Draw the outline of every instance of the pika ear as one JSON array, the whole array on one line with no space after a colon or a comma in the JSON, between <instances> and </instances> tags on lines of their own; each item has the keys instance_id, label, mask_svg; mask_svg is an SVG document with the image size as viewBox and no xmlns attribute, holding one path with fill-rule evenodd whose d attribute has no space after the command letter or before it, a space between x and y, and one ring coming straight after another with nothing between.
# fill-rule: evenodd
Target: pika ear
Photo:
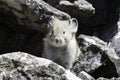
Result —
<instances>
[{"instance_id":1,"label":"pika ear","mask_svg":"<svg viewBox=\"0 0 120 80\"><path fill-rule=\"evenodd\" d=\"M73 18L69 20L69 23L71 27L71 31L74 33L76 33L78 29L78 23L77 19Z\"/></svg>"},{"instance_id":2,"label":"pika ear","mask_svg":"<svg viewBox=\"0 0 120 80\"><path fill-rule=\"evenodd\" d=\"M55 16L51 16L48 21L48 26L47 27L49 31L50 29L52 24L54 19L55 19Z\"/></svg>"},{"instance_id":3,"label":"pika ear","mask_svg":"<svg viewBox=\"0 0 120 80\"><path fill-rule=\"evenodd\" d=\"M48 21L48 23L50 26L52 22L55 18L55 16L51 16Z\"/></svg>"},{"instance_id":4,"label":"pika ear","mask_svg":"<svg viewBox=\"0 0 120 80\"><path fill-rule=\"evenodd\" d=\"M55 16L52 16L49 18L49 22L55 19Z\"/></svg>"}]
</instances>

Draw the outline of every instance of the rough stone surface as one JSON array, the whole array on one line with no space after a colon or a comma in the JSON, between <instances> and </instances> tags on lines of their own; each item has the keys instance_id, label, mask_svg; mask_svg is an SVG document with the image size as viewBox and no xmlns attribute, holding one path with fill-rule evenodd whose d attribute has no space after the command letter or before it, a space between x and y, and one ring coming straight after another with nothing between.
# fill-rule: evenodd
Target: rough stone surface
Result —
<instances>
[{"instance_id":1,"label":"rough stone surface","mask_svg":"<svg viewBox=\"0 0 120 80\"><path fill-rule=\"evenodd\" d=\"M83 71L81 71L78 76L79 77L83 80L95 80L92 76L87 73Z\"/></svg>"},{"instance_id":2,"label":"rough stone surface","mask_svg":"<svg viewBox=\"0 0 120 80\"><path fill-rule=\"evenodd\" d=\"M83 54L83 55L79 57L81 58L79 58L77 63L75 63L76 67L75 65L74 68L77 67L78 64L79 69L82 69L79 71L85 70L83 71L89 72L94 70L102 65L101 58L102 60L102 54L105 54L103 53L105 49L103 48L105 48L107 44L104 42L95 37L86 36L84 35L80 35L78 38L78 42L80 46L81 50Z\"/></svg>"},{"instance_id":3,"label":"rough stone surface","mask_svg":"<svg viewBox=\"0 0 120 80\"><path fill-rule=\"evenodd\" d=\"M95 15L95 9L91 3L89 1L85 0L55 0L57 1L50 0L46 0L46 2L55 7L58 9L59 9L71 15L71 17L74 17L78 19L79 23L83 25L83 26L87 26L85 25L83 24L86 24L88 21L90 16L91 17L94 13ZM81 27L82 29L82 26L78 26Z\"/></svg>"},{"instance_id":4,"label":"rough stone surface","mask_svg":"<svg viewBox=\"0 0 120 80\"><path fill-rule=\"evenodd\" d=\"M60 9L62 9L62 11L64 11L68 13L73 16L80 17L78 18L82 17L87 18L85 17L90 17L90 15L94 14L95 10L91 3L90 3L85 0L77 0L73 2L68 1L64 1L62 0L58 3L60 4ZM63 6L65 8L62 8ZM72 10L72 14L71 12ZM82 21L82 20L81 19L81 21ZM61 6L62 6L62 7L61 7Z\"/></svg>"},{"instance_id":5,"label":"rough stone surface","mask_svg":"<svg viewBox=\"0 0 120 80\"><path fill-rule=\"evenodd\" d=\"M2 23L8 24L6 23L7 21L9 25L10 24L12 28L22 29L22 30L26 29L30 30L29 29L40 31L43 31L41 30L45 29L45 23L40 23L43 22L43 15L44 17L44 18L49 17L51 13L51 15L56 15L60 17L63 17L70 18L70 14L69 16L68 14L57 9L53 7L41 0L16 0L18 1L12 0L13 1L5 0L1 0L0 3L1 4L0 7L1 12L2 16L2 18L0 20ZM9 17L10 19L10 20L6 18ZM47 13L49 14L47 17ZM2 11L3 10L5 11ZM5 19L2 19L3 18ZM19 26L16 26L17 25Z\"/></svg>"},{"instance_id":6,"label":"rough stone surface","mask_svg":"<svg viewBox=\"0 0 120 80\"><path fill-rule=\"evenodd\" d=\"M1 0L0 2L1 6L0 4L1 17L2 17L0 20L1 22L6 24L10 24L12 28L18 28L16 29L27 30L25 29L29 30L30 29L39 31L43 31L43 29L47 29L45 27L49 17L52 15L54 15L65 18L71 18L71 16L67 13L69 13L69 9L67 9L68 8L62 6L62 7L58 9L54 7L53 7L47 3L42 0L20 0L16 1L14 0L10 1L6 0ZM73 10L77 13L74 13L75 16L77 14L78 15L82 12L80 11L76 8L75 7L76 10L72 9L73 8L72 7L73 7L74 8L76 5L76 7L81 8L79 9L87 12L85 13L81 13L85 15L85 14L89 16L91 14L93 14L94 10L94 9L91 4L86 1L82 0L83 1L77 1L73 4L75 5L69 8L71 8L72 11ZM64 12L62 11L65 11L61 9L65 9L67 10ZM8 17L12 20L7 19ZM20 25L18 26L15 25ZM81 5L82 4L84 5ZM89 13L90 12L92 13ZM9 23L6 23L7 22ZM42 23L43 22L45 23Z\"/></svg>"},{"instance_id":7,"label":"rough stone surface","mask_svg":"<svg viewBox=\"0 0 120 80\"><path fill-rule=\"evenodd\" d=\"M110 46L114 48L118 56L120 57L120 20L117 25L118 30L114 37L113 37L109 43Z\"/></svg>"},{"instance_id":8,"label":"rough stone surface","mask_svg":"<svg viewBox=\"0 0 120 80\"><path fill-rule=\"evenodd\" d=\"M8 80L6 79L13 80L82 80L79 78L69 71L64 69L64 68L51 61L46 59L40 58L30 55L26 53L18 52L14 52L16 53L9 53L2 55L0 55L0 79L3 80Z\"/></svg>"},{"instance_id":9,"label":"rough stone surface","mask_svg":"<svg viewBox=\"0 0 120 80\"><path fill-rule=\"evenodd\" d=\"M111 40L109 43L109 46L113 48L116 53L117 57L114 58L114 60L112 59L116 67L117 71L117 72L120 76L120 67L119 69L120 65L120 48L119 50L120 46L120 20L117 25L118 29L118 31L115 35Z\"/></svg>"},{"instance_id":10,"label":"rough stone surface","mask_svg":"<svg viewBox=\"0 0 120 80\"><path fill-rule=\"evenodd\" d=\"M109 77L109 78L113 77L114 76L112 75L117 76L116 69L114 63L112 61L116 60L118 58L117 55L113 54L116 52L112 51L112 48L109 48L106 42L103 41L98 38L93 36L93 37L88 36L84 35L80 35L78 38L78 42L80 46L81 52L82 50L83 55L78 58L73 65L72 69L70 70L73 72L77 75L82 71L84 71L88 73L89 73L96 78L98 78L100 76Z\"/></svg>"},{"instance_id":11,"label":"rough stone surface","mask_svg":"<svg viewBox=\"0 0 120 80\"><path fill-rule=\"evenodd\" d=\"M106 78L101 77L96 80L120 80L120 76L119 78L115 78L115 77L109 79L107 78Z\"/></svg>"},{"instance_id":12,"label":"rough stone surface","mask_svg":"<svg viewBox=\"0 0 120 80\"><path fill-rule=\"evenodd\" d=\"M84 74L82 78L84 78L88 79L90 75L94 77L95 79L104 80L119 80L120 72L120 52L119 45L120 39L119 35L120 27L120 22L118 22L120 13L120 0L0 0L0 54L11 52L20 51L28 52L29 53L37 56L41 56L42 50L43 50L42 41L47 31L46 29L47 25L48 19L51 15L55 15L63 19L67 19L72 17L77 18L77 19L79 23L79 27L78 36L80 33L99 37L101 39L99 39L95 37L87 36L83 35L79 37L78 41L81 49L83 53L83 55L76 60L71 71L75 73L79 78L81 71L86 71L86 74L82 73ZM44 67L44 68L40 66L36 68L41 72L40 75L34 66L31 62L32 67L30 66L29 70L24 73L24 71L28 69L29 65L26 60L26 62L22 62L18 60L11 59L12 56L9 57L0 59L0 69L2 69L0 73L0 76L4 76L0 78L2 80L10 79L14 78L18 78L24 80L35 79L42 75L43 76L48 76L46 77L40 77L40 80L51 80L54 78L58 80L64 78L65 80L69 79L76 80L78 79L73 79L73 75L70 71L63 70L63 72L65 71L66 75L64 76L70 76L67 78L63 76L62 76L58 74L62 72L56 72L56 66L52 67ZM53 74L53 78L47 78ZM30 72L34 72L32 75L28 73ZM2 70L7 71L5 74ZM7 63L2 63L1 61L3 61ZM98 78L100 77L106 77L104 78ZM51 70L55 70L55 72L53 71ZM47 74L47 72L49 73L51 74ZM75 74L74 77L76 78ZM25 65L25 67L22 66ZM7 67L7 69L4 68ZM8 65L11 64L13 65Z\"/></svg>"}]
</instances>

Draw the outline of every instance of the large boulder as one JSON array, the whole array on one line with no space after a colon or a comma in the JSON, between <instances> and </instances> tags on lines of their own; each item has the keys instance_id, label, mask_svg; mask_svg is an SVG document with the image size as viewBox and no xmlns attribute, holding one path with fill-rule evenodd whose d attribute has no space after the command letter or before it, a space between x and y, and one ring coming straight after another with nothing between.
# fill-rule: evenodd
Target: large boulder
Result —
<instances>
[{"instance_id":1,"label":"large boulder","mask_svg":"<svg viewBox=\"0 0 120 80\"><path fill-rule=\"evenodd\" d=\"M57 1L51 0L46 0L46 2L61 10L69 14L73 17L73 16L77 18L79 18L77 19L81 22L79 23L85 23L89 17L95 13L95 10L91 3L90 3L86 0L55 0Z\"/></svg>"},{"instance_id":2,"label":"large boulder","mask_svg":"<svg viewBox=\"0 0 120 80\"><path fill-rule=\"evenodd\" d=\"M49 17L51 15L55 15L61 17L70 18L70 14L69 16L68 14L57 9L53 7L41 0L16 0L18 1L12 0L13 1L5 0L1 0L0 3L0 12L1 16L0 14L1 20L0 18L0 23L3 23L7 25L15 30L16 29L18 30L19 28L19 31L32 30L30 29L40 31L46 31L44 30L45 28L45 22L46 22L48 21L44 21L44 19ZM47 15L48 12L48 16Z\"/></svg>"},{"instance_id":3,"label":"large boulder","mask_svg":"<svg viewBox=\"0 0 120 80\"><path fill-rule=\"evenodd\" d=\"M116 60L113 61L116 67L117 71L117 72L120 76L120 67L119 69L120 65L120 20L119 20L116 26L117 27L117 31L115 35L116 36L113 36L109 43L109 46L115 50L113 51L115 51L117 56L119 57L114 59Z\"/></svg>"},{"instance_id":4,"label":"large boulder","mask_svg":"<svg viewBox=\"0 0 120 80\"><path fill-rule=\"evenodd\" d=\"M117 26L116 24L117 29L116 33L112 38L109 43L110 46L114 48L118 56L120 57L120 21L118 21ZM111 36L111 35L110 34L110 36Z\"/></svg>"},{"instance_id":5,"label":"large boulder","mask_svg":"<svg viewBox=\"0 0 120 80\"><path fill-rule=\"evenodd\" d=\"M92 36L80 35L78 38L78 42L80 46L81 52L82 50L83 55L78 58L74 63L72 69L71 67L71 71L75 73L77 75L79 75L81 71L84 71L90 74L95 78L97 78L101 76L109 78L112 78L113 76L116 77L118 76L114 62L114 60L115 62L117 58L118 59L117 55L115 54L115 50L114 52L112 47L111 49L107 44L107 43L103 41L98 38L93 36L92 38Z\"/></svg>"},{"instance_id":6,"label":"large boulder","mask_svg":"<svg viewBox=\"0 0 120 80\"><path fill-rule=\"evenodd\" d=\"M92 14L93 14L94 10L94 9L91 4L86 1L83 0L74 2L74 6L69 7L69 9L63 6L61 3L59 6L62 5L59 9L57 6L54 6L54 7L45 2L46 1L40 0L16 0L18 1L12 0L13 1L5 0L1 0L0 3L0 12L1 16L0 17L1 17L0 22L5 24L12 28L16 28L14 30L18 29L23 31L28 30L34 30L41 31L45 31L46 27L45 27L49 17L52 15L56 15L56 16L66 19L71 18L71 15L74 14L74 16L77 15L79 16L81 13L82 10L83 11L85 12L82 12L83 15L81 17L88 15L88 16ZM72 14L69 14L72 12L69 10L74 10ZM68 4L63 4L66 5ZM66 12L63 12L64 11Z\"/></svg>"},{"instance_id":7,"label":"large boulder","mask_svg":"<svg viewBox=\"0 0 120 80\"><path fill-rule=\"evenodd\" d=\"M101 78L96 79L99 80L120 80L120 77L116 78L114 77L109 79L107 78L99 77Z\"/></svg>"},{"instance_id":8,"label":"large boulder","mask_svg":"<svg viewBox=\"0 0 120 80\"><path fill-rule=\"evenodd\" d=\"M2 55L0 55L0 80L5 80L9 79L14 80L82 80L79 78L69 71L64 69L63 67L49 60L43 58L39 58L28 54L27 53L19 52L15 52L13 53L9 53Z\"/></svg>"},{"instance_id":9,"label":"large boulder","mask_svg":"<svg viewBox=\"0 0 120 80\"><path fill-rule=\"evenodd\" d=\"M93 77L84 71L81 71L78 76L79 77L83 80L95 80Z\"/></svg>"}]
</instances>

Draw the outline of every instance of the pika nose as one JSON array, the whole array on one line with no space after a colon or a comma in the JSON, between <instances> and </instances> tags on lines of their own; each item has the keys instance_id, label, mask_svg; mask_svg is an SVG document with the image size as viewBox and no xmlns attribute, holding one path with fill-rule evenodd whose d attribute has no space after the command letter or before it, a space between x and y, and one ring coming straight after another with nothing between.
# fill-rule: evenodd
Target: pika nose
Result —
<instances>
[{"instance_id":1,"label":"pika nose","mask_svg":"<svg viewBox=\"0 0 120 80\"><path fill-rule=\"evenodd\" d=\"M59 39L57 38L55 38L56 43L60 42L59 41Z\"/></svg>"},{"instance_id":2,"label":"pika nose","mask_svg":"<svg viewBox=\"0 0 120 80\"><path fill-rule=\"evenodd\" d=\"M58 39L54 39L56 40L56 42L57 44L59 40Z\"/></svg>"}]
</instances>

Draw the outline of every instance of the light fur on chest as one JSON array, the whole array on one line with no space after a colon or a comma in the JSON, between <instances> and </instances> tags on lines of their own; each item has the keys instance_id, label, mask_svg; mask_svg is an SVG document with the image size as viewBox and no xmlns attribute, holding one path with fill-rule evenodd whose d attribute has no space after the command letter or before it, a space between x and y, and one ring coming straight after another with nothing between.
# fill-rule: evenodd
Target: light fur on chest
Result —
<instances>
[{"instance_id":1,"label":"light fur on chest","mask_svg":"<svg viewBox=\"0 0 120 80\"><path fill-rule=\"evenodd\" d=\"M71 67L73 62L74 62L75 58L79 55L79 48L76 41L75 40L71 40L68 45L67 45L63 47L57 47L53 46L46 42L45 41L44 47L45 45L44 49L45 47L44 52L45 50L45 56L44 57L53 61L67 68Z\"/></svg>"}]
</instances>

